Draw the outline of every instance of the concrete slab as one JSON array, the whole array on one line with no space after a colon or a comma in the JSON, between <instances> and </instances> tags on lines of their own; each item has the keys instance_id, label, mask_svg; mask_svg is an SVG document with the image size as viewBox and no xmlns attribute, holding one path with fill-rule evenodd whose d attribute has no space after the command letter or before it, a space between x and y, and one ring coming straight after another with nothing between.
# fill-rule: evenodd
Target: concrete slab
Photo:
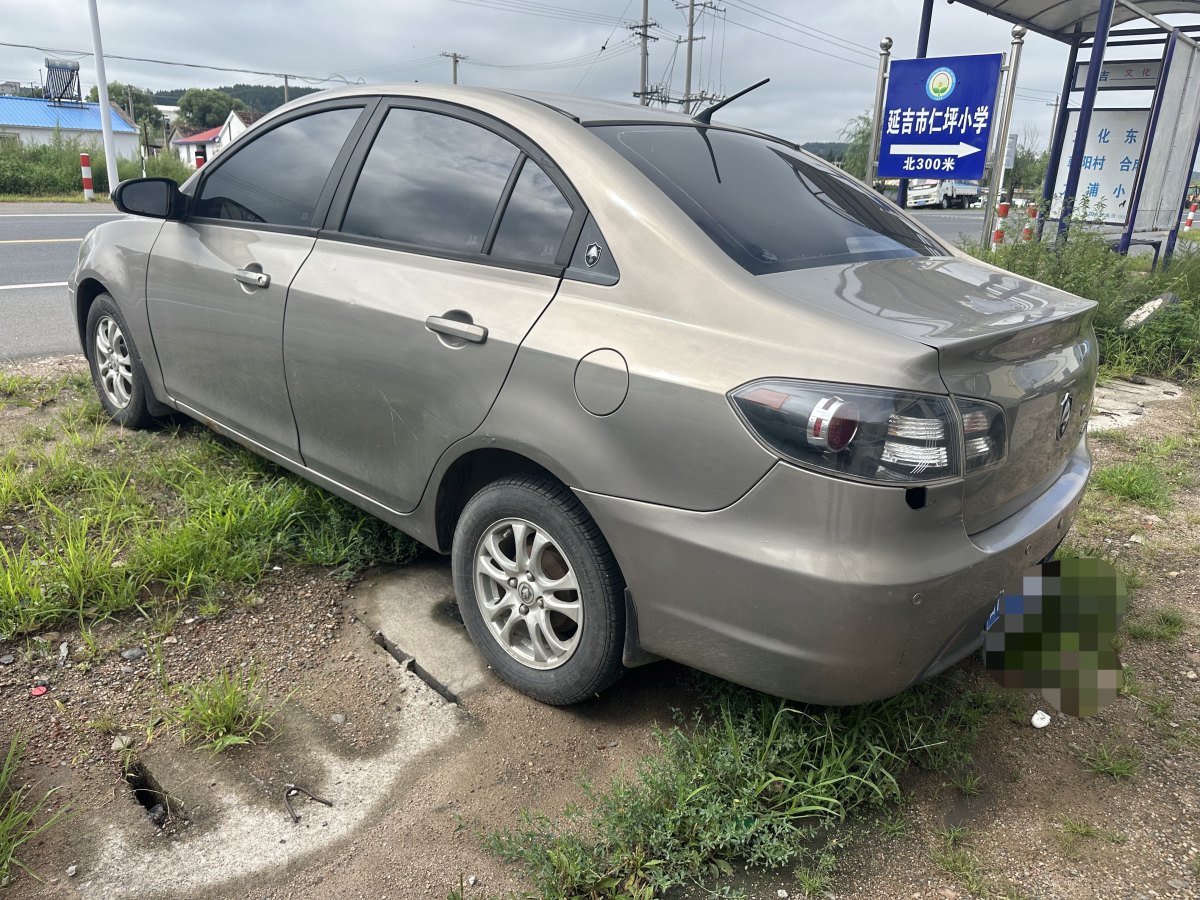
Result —
<instances>
[{"instance_id":1,"label":"concrete slab","mask_svg":"<svg viewBox=\"0 0 1200 900\"><path fill-rule=\"evenodd\" d=\"M1183 388L1165 380L1139 377L1136 381L1116 380L1097 385L1093 401L1093 407L1089 421L1089 429L1122 429L1135 425L1153 404L1169 402L1183 396Z\"/></svg>"},{"instance_id":2,"label":"concrete slab","mask_svg":"<svg viewBox=\"0 0 1200 900\"><path fill-rule=\"evenodd\" d=\"M126 817L105 816L96 826L97 854L71 887L88 900L165 897L244 896L245 892L232 887L300 868L316 855L346 840L394 805L399 786L422 770L421 763L470 727L466 713L443 700L410 673L397 672L397 677L409 680L408 701L390 724L390 739L381 751L370 755L356 754L322 741L317 727L293 720L290 727L304 732L305 756L298 766L308 779L307 787L334 804L328 808L296 798L300 821L294 824L284 810L281 792L269 797L221 760L202 759L199 753L150 755L156 777L169 794L186 796L194 825L177 840L162 840L144 820L130 825Z\"/></svg>"},{"instance_id":3,"label":"concrete slab","mask_svg":"<svg viewBox=\"0 0 1200 900\"><path fill-rule=\"evenodd\" d=\"M449 560L420 561L402 569L382 572L365 581L355 589L349 605L370 628L381 633L397 649L414 658L418 667L459 698L487 684L492 679L487 665L471 641L461 621L453 589Z\"/></svg>"}]
</instances>

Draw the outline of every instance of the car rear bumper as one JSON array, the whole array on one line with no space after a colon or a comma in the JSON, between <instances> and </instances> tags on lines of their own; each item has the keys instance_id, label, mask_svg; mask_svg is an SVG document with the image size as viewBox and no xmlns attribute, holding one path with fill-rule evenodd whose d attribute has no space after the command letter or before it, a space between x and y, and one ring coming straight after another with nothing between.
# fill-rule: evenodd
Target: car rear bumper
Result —
<instances>
[{"instance_id":1,"label":"car rear bumper","mask_svg":"<svg viewBox=\"0 0 1200 900\"><path fill-rule=\"evenodd\" d=\"M974 649L999 593L1018 587L1022 572L1051 553L1071 525L1091 467L1085 439L1081 441L1057 480L1026 508L978 534L968 535L962 526L960 484L928 488L924 508L910 509L905 490L848 482L778 463L743 499L718 512L695 512L578 492L613 548L633 598L640 644L643 650L772 694L820 704L855 704L890 696L956 662Z\"/></svg>"}]
</instances>

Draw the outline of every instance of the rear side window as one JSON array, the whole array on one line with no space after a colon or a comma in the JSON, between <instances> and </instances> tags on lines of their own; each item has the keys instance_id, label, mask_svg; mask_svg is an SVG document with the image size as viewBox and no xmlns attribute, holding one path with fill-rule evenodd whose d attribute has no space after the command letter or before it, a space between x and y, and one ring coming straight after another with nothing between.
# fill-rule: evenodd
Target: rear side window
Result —
<instances>
[{"instance_id":1,"label":"rear side window","mask_svg":"<svg viewBox=\"0 0 1200 900\"><path fill-rule=\"evenodd\" d=\"M597 126L592 130L665 192L723 251L754 275L804 268L885 258L950 255L948 249L912 225L897 208L837 169L781 144L761 137L715 128L684 126Z\"/></svg>"},{"instance_id":2,"label":"rear side window","mask_svg":"<svg viewBox=\"0 0 1200 900\"><path fill-rule=\"evenodd\" d=\"M294 227L315 227L313 217L323 189L338 155L361 113L360 107L320 112L284 123L234 151L228 159L224 159L201 184L201 195L195 204L195 216Z\"/></svg>"},{"instance_id":3,"label":"rear side window","mask_svg":"<svg viewBox=\"0 0 1200 900\"><path fill-rule=\"evenodd\" d=\"M514 144L475 124L439 113L397 108L390 110L372 146L355 187L342 226L343 232L438 250L480 254L506 184L520 153Z\"/></svg>"},{"instance_id":4,"label":"rear side window","mask_svg":"<svg viewBox=\"0 0 1200 900\"><path fill-rule=\"evenodd\" d=\"M572 207L543 169L530 159L526 159L502 217L491 252L494 256L516 261L554 265L572 216Z\"/></svg>"}]
</instances>

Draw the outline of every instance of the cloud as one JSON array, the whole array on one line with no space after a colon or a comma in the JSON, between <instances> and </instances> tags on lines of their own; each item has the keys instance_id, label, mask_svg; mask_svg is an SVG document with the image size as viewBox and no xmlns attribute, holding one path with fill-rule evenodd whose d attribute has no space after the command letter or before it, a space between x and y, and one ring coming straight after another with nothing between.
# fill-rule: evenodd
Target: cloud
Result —
<instances>
[{"instance_id":1,"label":"cloud","mask_svg":"<svg viewBox=\"0 0 1200 900\"><path fill-rule=\"evenodd\" d=\"M450 80L451 61L436 54L453 50L469 57L460 68L464 84L579 93L632 102L640 67L633 34L624 24L641 14L640 0L547 0L536 5L522 0L405 0L389 3L343 0L337 4L310 0L208 0L203 5L155 0L98 0L106 53L323 77L333 73L370 82ZM729 107L722 117L800 141L834 139L847 120L872 105L879 39L886 34L894 38L896 57L908 57L915 51L920 5L916 0L849 0L826 4L755 0L721 2L725 19L706 12L701 17L693 67L697 88L729 93L769 75L773 83ZM1022 97L1016 105L1013 131L1036 130L1045 142L1051 129L1054 93L1060 89L1067 48L1044 37L1028 36L1019 79ZM5 39L54 48L91 49L87 8L76 0L42 0L37 4L10 5L5 15ZM964 6L937 4L929 54L942 55L1008 51L1010 26ZM158 90L242 82L280 84L279 78L109 60L107 76ZM650 0L651 15L661 26L651 47L651 82L669 77L674 91L682 92L685 48L672 37L686 31L685 17L670 0ZM0 79L35 80L45 53L5 49ZM566 60L608 47L592 65L532 70L491 67ZM94 65L88 57L80 61L85 90L95 81ZM837 38L807 32L798 23Z\"/></svg>"}]
</instances>

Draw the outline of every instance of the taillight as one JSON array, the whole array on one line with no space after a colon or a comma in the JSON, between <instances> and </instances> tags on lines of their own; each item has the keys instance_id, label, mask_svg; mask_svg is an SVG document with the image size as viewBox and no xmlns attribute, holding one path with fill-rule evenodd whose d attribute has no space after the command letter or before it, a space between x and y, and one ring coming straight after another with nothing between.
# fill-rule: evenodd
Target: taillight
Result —
<instances>
[{"instance_id":1,"label":"taillight","mask_svg":"<svg viewBox=\"0 0 1200 900\"><path fill-rule=\"evenodd\" d=\"M1002 462L1006 451L1006 427L1002 408L991 403L943 396L809 381L773 379L749 383L728 395L735 409L755 436L780 456L801 465L852 478L905 485L929 483L974 473Z\"/></svg>"},{"instance_id":2,"label":"taillight","mask_svg":"<svg viewBox=\"0 0 1200 900\"><path fill-rule=\"evenodd\" d=\"M775 379L750 383L730 393L732 403L752 432L764 443L789 461L848 477L892 483L919 484L951 478L960 475L958 423L948 397L824 383Z\"/></svg>"},{"instance_id":3,"label":"taillight","mask_svg":"<svg viewBox=\"0 0 1200 900\"><path fill-rule=\"evenodd\" d=\"M962 420L964 451L964 473L971 474L998 464L1005 458L1007 434L1003 411L998 405L978 400L955 399Z\"/></svg>"}]
</instances>

